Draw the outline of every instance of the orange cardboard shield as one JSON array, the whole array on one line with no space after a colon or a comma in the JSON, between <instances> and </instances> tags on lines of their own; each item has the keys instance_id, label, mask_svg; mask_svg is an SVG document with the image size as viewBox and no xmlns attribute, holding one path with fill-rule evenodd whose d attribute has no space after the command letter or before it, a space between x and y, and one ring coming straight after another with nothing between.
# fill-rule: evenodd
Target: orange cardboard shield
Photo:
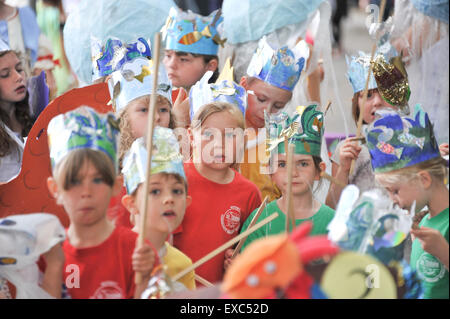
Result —
<instances>
[{"instance_id":1,"label":"orange cardboard shield","mask_svg":"<svg viewBox=\"0 0 450 319\"><path fill-rule=\"evenodd\" d=\"M53 197L49 192L47 188L47 179L51 174L51 168L48 145L47 132L47 127L50 120L55 116L69 111L86 104L101 113L105 113L112 110L111 106L107 105L110 99L108 88L106 82L69 91L52 101L43 111L38 118L30 131L25 145L23 157L22 168L19 174L16 178L5 184L0 185L0 218L16 214L24 214L38 212L42 212L54 214L58 217L64 227L68 227L69 223L69 219L62 206L58 205Z\"/></svg>"}]
</instances>

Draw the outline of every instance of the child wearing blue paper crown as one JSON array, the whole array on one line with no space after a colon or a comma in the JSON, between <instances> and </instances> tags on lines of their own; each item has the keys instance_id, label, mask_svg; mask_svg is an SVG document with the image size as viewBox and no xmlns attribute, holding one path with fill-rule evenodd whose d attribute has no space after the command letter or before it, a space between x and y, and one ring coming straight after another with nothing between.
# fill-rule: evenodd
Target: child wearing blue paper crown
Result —
<instances>
[{"instance_id":1,"label":"child wearing blue paper crown","mask_svg":"<svg viewBox=\"0 0 450 319\"><path fill-rule=\"evenodd\" d=\"M137 138L144 136L147 128L149 104L153 88L153 59L151 61L150 42L140 37L137 42L126 44L116 39L109 39L104 48L97 48L92 52L100 52L96 54L97 60L94 75L102 76L109 76L108 85L114 111L119 119L120 137L118 158L120 168L122 165L123 157ZM157 99L155 117L155 125L163 127L173 127L173 121L171 113L172 100L171 85L164 67L160 64L158 75ZM108 214L110 218L114 219L116 225L120 225L132 228L129 212L121 204L121 197L127 193L124 187L119 195L112 200ZM114 56L121 52L128 49L121 63L112 64ZM136 54L136 50L142 54Z\"/></svg>"},{"instance_id":2,"label":"child wearing blue paper crown","mask_svg":"<svg viewBox=\"0 0 450 319\"><path fill-rule=\"evenodd\" d=\"M439 148L434 135L433 128L427 113L423 111L420 105L416 106L412 117L402 116L394 112L386 110L380 111L380 116L368 127L367 142L376 179L388 192L393 201L402 208L409 209L415 205L416 216L417 220L411 231L413 240L410 263L411 267L418 272L424 286L424 298L449 298L449 193L445 181L448 177L448 171L445 161L440 155ZM418 224L421 216L417 215L426 205L429 211Z\"/></svg>"},{"instance_id":3,"label":"child wearing blue paper crown","mask_svg":"<svg viewBox=\"0 0 450 319\"><path fill-rule=\"evenodd\" d=\"M373 122L375 117L375 111L382 108L399 109L408 114L408 108L407 101L409 97L409 88L407 80L407 75L403 68L400 69L389 59L396 56L396 52L387 44L378 48L374 57L374 70L377 68L375 65L388 67L386 69L393 69L390 74L384 74L384 77L391 80L392 85L382 84L382 75L374 71L371 76L368 85L367 99L362 116L363 120L363 125L367 125ZM370 165L370 156L366 145L357 143L354 137L350 137L338 143L337 147L331 159L332 163L332 173L333 177L340 181L340 185L331 183L326 202L330 207L335 208L339 199L344 185L351 184L355 184L363 192L378 187L375 182L373 171ZM347 59L348 69L347 75L353 89L354 95L352 101L352 115L356 125L357 125L363 100L363 94L369 69L370 60L371 56L360 51L359 56L351 56L351 60ZM350 174L352 160L355 160L354 171ZM398 89L395 92L394 87Z\"/></svg>"},{"instance_id":4,"label":"child wearing blue paper crown","mask_svg":"<svg viewBox=\"0 0 450 319\"><path fill-rule=\"evenodd\" d=\"M188 208L181 227L174 232L174 246L181 250L195 262L237 235L241 226L250 213L261 204L261 196L257 187L241 175L235 168L243 154L244 136L244 120L243 116L247 103L245 90L232 80L232 72L226 68L215 83L209 84L208 80L213 72L207 72L204 76L190 91L190 99L192 119L192 124L190 129L193 152L193 160L185 162L184 166L189 186L189 194L192 198L193 202ZM224 272L224 252L195 269L197 274L212 283L221 282Z\"/></svg>"},{"instance_id":5,"label":"child wearing blue paper crown","mask_svg":"<svg viewBox=\"0 0 450 319\"><path fill-rule=\"evenodd\" d=\"M140 248L136 247L137 235L130 230L120 226L116 227L109 220L106 213L111 197L118 193L121 187L121 179L116 177L117 167L117 129L112 125L114 118L112 114L100 115L88 107L81 107L73 111L59 115L50 121L48 130L50 153L53 169L53 176L48 178L48 190L64 208L70 218L70 225L67 231L67 240L62 244L65 256L64 277L71 298L93 298L110 299L139 297L149 280L155 257L152 248L146 244ZM134 275L136 271L142 272L144 279L140 285L134 284Z\"/></svg>"},{"instance_id":6,"label":"child wearing blue paper crown","mask_svg":"<svg viewBox=\"0 0 450 319\"><path fill-rule=\"evenodd\" d=\"M285 137L294 147L292 181L292 191L293 211L295 218L295 227L307 220L314 222L311 234L326 234L328 225L334 216L334 210L316 200L313 195L313 187L314 181L319 181L321 172L325 170L325 165L320 158L321 144L323 133L323 113L316 110L316 105L309 105L308 107L298 106L292 118L285 113L273 116L266 115L266 129L269 135L266 141L267 152L270 152L270 177L281 191L282 195L280 199L270 202L263 211L258 219L260 221L275 212L279 213L278 217L266 225L249 235L242 248L244 249L252 242L262 237L278 234L286 231L286 221L288 209L287 196L287 183L288 179L286 150L288 146L285 142ZM257 211L255 210L246 220L241 232L246 230ZM227 250L227 257L231 256L233 250ZM228 258L225 267L232 261Z\"/></svg>"},{"instance_id":7,"label":"child wearing blue paper crown","mask_svg":"<svg viewBox=\"0 0 450 319\"><path fill-rule=\"evenodd\" d=\"M166 241L171 233L180 225L183 220L186 208L191 202L191 197L187 195L188 187L178 142L172 130L160 127L155 127L154 131L152 159L151 169L147 220L146 229L146 237L154 246L158 250L161 263L166 267L166 274L171 277L193 264L191 260L185 255ZM122 172L124 176L127 193L122 199L123 204L135 217L135 232L139 229L141 222L141 210L144 199L144 184L146 180L146 166L148 155L143 138L139 138L133 144L130 150L126 155ZM177 281L190 290L195 289L194 271L192 271Z\"/></svg>"},{"instance_id":8,"label":"child wearing blue paper crown","mask_svg":"<svg viewBox=\"0 0 450 319\"><path fill-rule=\"evenodd\" d=\"M261 171L261 164L267 164L264 146L265 135L263 129L258 135L258 130L264 127L264 112L279 113L292 98L292 91L297 83L309 57L309 49L307 43L303 40L298 42L294 48L283 47L273 49L264 36L259 42L258 47L251 60L247 70L247 76L242 77L240 84L245 88L248 94L248 107L245 114L245 122L249 140L245 152L243 162L240 166L241 174L257 185L261 192L263 197L269 196L269 200L275 200L281 196L281 192L271 180L269 176Z\"/></svg>"},{"instance_id":9,"label":"child wearing blue paper crown","mask_svg":"<svg viewBox=\"0 0 450 319\"><path fill-rule=\"evenodd\" d=\"M163 61L168 73L169 78L174 86L188 90L208 71L214 71L214 76L210 79L211 83L217 79L218 58L217 56L219 43L222 47L225 39L221 39L222 20L221 11L217 10L213 12L207 17L201 16L190 11L185 12L178 8L172 7L170 11L165 25L162 30L165 43L165 55Z\"/></svg>"}]
</instances>

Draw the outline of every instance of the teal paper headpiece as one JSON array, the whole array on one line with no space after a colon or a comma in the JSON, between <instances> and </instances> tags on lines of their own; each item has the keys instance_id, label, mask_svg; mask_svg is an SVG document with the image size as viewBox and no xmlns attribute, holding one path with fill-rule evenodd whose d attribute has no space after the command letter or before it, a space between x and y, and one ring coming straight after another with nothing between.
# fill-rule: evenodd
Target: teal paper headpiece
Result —
<instances>
[{"instance_id":1,"label":"teal paper headpiece","mask_svg":"<svg viewBox=\"0 0 450 319\"><path fill-rule=\"evenodd\" d=\"M100 114L90 107L86 106L82 106L72 111L58 115L51 120L48 126L48 141L49 145L51 162L53 167L57 164L72 150L87 148L103 152L111 159L117 170L118 164L117 160L118 130L118 126L114 114L110 113L104 114Z\"/></svg>"},{"instance_id":2,"label":"teal paper headpiece","mask_svg":"<svg viewBox=\"0 0 450 319\"><path fill-rule=\"evenodd\" d=\"M258 47L253 55L248 67L247 72L249 76L257 78L269 84L285 90L292 91L297 83L309 57L309 48L307 44L304 40L299 41L293 49L289 49L287 45L275 50L268 44L265 36L258 42Z\"/></svg>"},{"instance_id":3,"label":"teal paper headpiece","mask_svg":"<svg viewBox=\"0 0 450 319\"><path fill-rule=\"evenodd\" d=\"M124 63L132 61L137 58L140 57L151 59L152 58L150 41L143 38L140 38L135 42L126 43L116 38L108 38L104 44L98 39L92 36L91 37L92 70L93 72L92 79L93 81L101 77L106 76L118 70L120 70Z\"/></svg>"},{"instance_id":4,"label":"teal paper headpiece","mask_svg":"<svg viewBox=\"0 0 450 319\"><path fill-rule=\"evenodd\" d=\"M163 173L173 174L177 174L186 180L179 144L172 130L167 128L157 126L154 128L151 170L151 174ZM124 181L128 194L133 194L137 187L146 180L146 171L148 154L145 143L144 138L138 138L132 145L130 149L125 156L122 172L124 177Z\"/></svg>"},{"instance_id":5,"label":"teal paper headpiece","mask_svg":"<svg viewBox=\"0 0 450 319\"><path fill-rule=\"evenodd\" d=\"M129 62L127 62L123 65L121 70L114 72L108 82L108 86L114 109L116 114L119 114L132 100L146 95L153 94L153 60L149 60L141 57ZM164 97L172 104L172 85L168 77L164 67L161 63L158 71L158 84L156 93Z\"/></svg>"},{"instance_id":6,"label":"teal paper headpiece","mask_svg":"<svg viewBox=\"0 0 450 319\"><path fill-rule=\"evenodd\" d=\"M324 118L322 112L316 110L316 105L310 105L306 107L302 106L298 106L291 119L285 112L270 117L265 113L266 129L269 138L266 141L266 151L272 153L275 149L280 154L286 154L285 138L288 142L295 145L294 154L300 154L316 156L320 156L321 152L321 143L324 130L323 123Z\"/></svg>"},{"instance_id":7,"label":"teal paper headpiece","mask_svg":"<svg viewBox=\"0 0 450 319\"><path fill-rule=\"evenodd\" d=\"M383 173L411 166L440 156L439 148L435 138L432 125L426 112L417 104L412 118L400 115L393 110L385 109L377 111L378 118L367 127L367 144L371 156L373 169L375 173Z\"/></svg>"},{"instance_id":8,"label":"teal paper headpiece","mask_svg":"<svg viewBox=\"0 0 450 319\"><path fill-rule=\"evenodd\" d=\"M222 45L227 39L221 39L221 32L223 19L221 16L221 11L217 10L213 12L207 17L202 16L189 11L185 12L178 8L172 7L170 11L165 25L162 29L162 37L166 42L165 49L170 50L206 55L217 55L218 51L218 45Z\"/></svg>"},{"instance_id":9,"label":"teal paper headpiece","mask_svg":"<svg viewBox=\"0 0 450 319\"><path fill-rule=\"evenodd\" d=\"M204 75L191 89L189 93L190 109L190 118L192 120L196 112L204 105L215 101L226 102L237 106L245 117L245 111L247 107L247 91L233 80L233 69L230 65L229 58L225 64L223 69L219 77L215 83L211 84L207 83L213 74L213 71L207 71Z\"/></svg>"}]
</instances>

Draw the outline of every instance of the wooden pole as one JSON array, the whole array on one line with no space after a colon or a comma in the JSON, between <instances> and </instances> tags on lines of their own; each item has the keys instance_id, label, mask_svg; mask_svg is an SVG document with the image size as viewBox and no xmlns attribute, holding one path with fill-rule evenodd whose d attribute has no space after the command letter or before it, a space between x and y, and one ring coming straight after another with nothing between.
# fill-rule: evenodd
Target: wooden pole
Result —
<instances>
[{"instance_id":1,"label":"wooden pole","mask_svg":"<svg viewBox=\"0 0 450 319\"><path fill-rule=\"evenodd\" d=\"M215 286L213 284L202 277L196 274L195 275L195 280L197 281L203 285L207 287L211 287Z\"/></svg>"},{"instance_id":2,"label":"wooden pole","mask_svg":"<svg viewBox=\"0 0 450 319\"><path fill-rule=\"evenodd\" d=\"M148 117L146 142L147 140L147 150L148 154L146 172L147 173L146 180L144 184L144 200L140 212L140 219L138 243L138 247L142 247L144 243L145 237L148 203L149 183L151 172L151 167L153 143L153 137L155 113L157 97L158 76L159 68L159 55L161 38L159 32L155 34L154 44L153 73L153 88L150 100L149 112ZM135 283L139 285L142 281L142 274L136 271L135 278Z\"/></svg>"},{"instance_id":3,"label":"wooden pole","mask_svg":"<svg viewBox=\"0 0 450 319\"><path fill-rule=\"evenodd\" d=\"M363 115L368 93L368 85L372 71L372 63L370 63L367 77L364 90L363 93L363 97L361 105L360 110L357 127L357 138L358 138L362 137L361 132L363 119ZM386 4L386 0L382 0L381 3L379 15L378 19L378 23L382 23L382 17L383 17ZM373 60L377 45L376 40L372 48L370 62ZM350 175L353 174L355 162L355 160L352 160L350 170Z\"/></svg>"},{"instance_id":4,"label":"wooden pole","mask_svg":"<svg viewBox=\"0 0 450 319\"><path fill-rule=\"evenodd\" d=\"M288 148L287 159L287 172L288 176L287 193L287 203L286 226L286 232L289 233L290 231L290 223L292 224L292 228L296 227L295 226L295 219L293 210L292 195L292 182L293 166L294 144L289 144Z\"/></svg>"},{"instance_id":5,"label":"wooden pole","mask_svg":"<svg viewBox=\"0 0 450 319\"><path fill-rule=\"evenodd\" d=\"M211 259L228 248L230 247L243 238L246 237L258 229L270 222L277 217L278 217L278 213L275 212L263 220L234 238L217 248L213 251L203 257L189 267L184 269L184 270L172 277L172 281L176 281L187 274Z\"/></svg>"},{"instance_id":6,"label":"wooden pole","mask_svg":"<svg viewBox=\"0 0 450 319\"><path fill-rule=\"evenodd\" d=\"M265 209L268 200L268 196L266 196L257 211L250 223L248 227L249 228L253 226L256 222L261 214L263 210L263 206ZM231 257L232 258L234 258L239 252L246 240L248 236L246 236L240 240Z\"/></svg>"}]
</instances>

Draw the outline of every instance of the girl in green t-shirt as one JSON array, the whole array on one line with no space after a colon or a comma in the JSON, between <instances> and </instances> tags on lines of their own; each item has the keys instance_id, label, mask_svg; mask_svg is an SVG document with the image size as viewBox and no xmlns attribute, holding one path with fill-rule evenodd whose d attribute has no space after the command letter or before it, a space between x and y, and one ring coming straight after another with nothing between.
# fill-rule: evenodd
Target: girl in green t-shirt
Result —
<instances>
[{"instance_id":1,"label":"girl in green t-shirt","mask_svg":"<svg viewBox=\"0 0 450 319\"><path fill-rule=\"evenodd\" d=\"M260 238L281 233L286 231L286 221L288 209L287 193L288 183L287 157L284 137L288 138L288 144L294 144L292 179L292 207L296 226L309 219L313 224L312 235L326 234L328 225L334 217L334 210L314 199L313 188L314 182L321 180L321 172L325 171L325 164L320 157L321 138L323 133L323 114L315 109L315 104L307 107L298 107L292 118L283 113L276 118L266 118L266 130L269 130L269 137L267 141L268 149L271 153L271 165L269 171L272 180L280 190L283 195L278 199L268 204L259 217L257 222L262 220L276 212L278 216L269 223L250 234L242 247L243 250L252 242ZM248 227L257 212L256 209L246 220L241 230L243 233ZM229 266L234 249L230 249L226 251L225 269Z\"/></svg>"},{"instance_id":2,"label":"girl in green t-shirt","mask_svg":"<svg viewBox=\"0 0 450 319\"><path fill-rule=\"evenodd\" d=\"M412 269L416 270L423 283L424 293L423 298L449 298L449 192L445 181L448 177L448 171L445 160L440 156L439 148L435 139L432 126L426 114L418 104L412 117L402 116L394 112L384 113L373 125L369 126L367 141L377 182L386 188L392 200L403 209L410 210L415 201L415 214L421 212L427 205L428 211L419 224L414 223L411 232L413 240L410 263ZM390 135L390 140L385 141L391 145L394 156L386 156L386 148L379 148L381 139L386 140L386 135Z\"/></svg>"}]
</instances>

